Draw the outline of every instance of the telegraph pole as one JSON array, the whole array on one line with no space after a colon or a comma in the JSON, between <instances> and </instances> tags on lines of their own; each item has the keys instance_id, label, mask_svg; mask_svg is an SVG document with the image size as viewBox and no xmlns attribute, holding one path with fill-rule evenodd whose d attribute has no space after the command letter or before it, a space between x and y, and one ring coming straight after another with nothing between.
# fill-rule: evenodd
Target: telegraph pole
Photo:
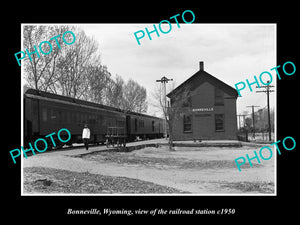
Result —
<instances>
[{"instance_id":1,"label":"telegraph pole","mask_svg":"<svg viewBox=\"0 0 300 225\"><path fill-rule=\"evenodd\" d=\"M250 106L245 106L247 107L251 107L252 109L252 114L253 128L253 137L255 140L255 126L254 111L254 107L259 107L261 106L256 106L252 105Z\"/></svg>"},{"instance_id":2,"label":"telegraph pole","mask_svg":"<svg viewBox=\"0 0 300 225\"><path fill-rule=\"evenodd\" d=\"M167 138L167 127L166 123L167 111L167 106L166 102L167 104L166 95L166 83L170 82L168 81L173 81L173 79L170 79L164 76L159 80L156 80L156 82L161 82L163 86L163 90L164 94L163 92L164 100L164 107L163 105L164 111L163 109L165 116L165 123L164 121L165 129L165 138Z\"/></svg>"},{"instance_id":3,"label":"telegraph pole","mask_svg":"<svg viewBox=\"0 0 300 225\"><path fill-rule=\"evenodd\" d=\"M270 114L269 98L269 94L272 92L274 92L274 90L270 90L271 87L275 87L272 85L266 85L264 86L260 86L261 88L265 88L265 90L261 91L255 91L258 92L263 92L267 94L267 100L268 116L268 125L269 137L269 141L271 141L271 129ZM269 81L266 82L269 83Z\"/></svg>"}]
</instances>

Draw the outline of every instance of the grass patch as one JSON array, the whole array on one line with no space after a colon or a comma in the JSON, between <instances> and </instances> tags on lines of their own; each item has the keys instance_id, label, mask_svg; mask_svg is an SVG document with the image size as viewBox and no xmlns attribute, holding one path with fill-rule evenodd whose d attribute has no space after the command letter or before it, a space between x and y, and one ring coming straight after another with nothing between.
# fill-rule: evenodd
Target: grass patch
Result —
<instances>
[{"instance_id":1,"label":"grass patch","mask_svg":"<svg viewBox=\"0 0 300 225\"><path fill-rule=\"evenodd\" d=\"M243 192L253 192L257 191L257 192L269 194L274 193L274 184L273 182L269 182L257 181L255 182L228 182L224 184L221 184L221 187L229 188L233 188L239 190Z\"/></svg>"},{"instance_id":2,"label":"grass patch","mask_svg":"<svg viewBox=\"0 0 300 225\"><path fill-rule=\"evenodd\" d=\"M187 193L176 189L141 180L123 177L106 176L97 174L92 174L88 172L75 172L66 170L38 167L32 167L28 168L24 168L24 193L81 193L86 194L90 193L99 194L107 194L120 193L124 194L131 193Z\"/></svg>"}]
</instances>

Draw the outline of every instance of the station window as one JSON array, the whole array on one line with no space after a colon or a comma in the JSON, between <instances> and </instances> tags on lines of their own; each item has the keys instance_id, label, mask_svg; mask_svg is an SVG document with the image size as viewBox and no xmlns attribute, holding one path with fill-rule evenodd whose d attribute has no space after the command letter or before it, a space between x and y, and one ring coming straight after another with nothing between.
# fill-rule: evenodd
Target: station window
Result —
<instances>
[{"instance_id":1,"label":"station window","mask_svg":"<svg viewBox=\"0 0 300 225\"><path fill-rule=\"evenodd\" d=\"M192 123L191 116L189 115L184 115L183 118L183 132L192 132Z\"/></svg>"},{"instance_id":2,"label":"station window","mask_svg":"<svg viewBox=\"0 0 300 225\"><path fill-rule=\"evenodd\" d=\"M224 101L223 92L221 89L217 88L215 88L215 105L224 105Z\"/></svg>"},{"instance_id":3,"label":"station window","mask_svg":"<svg viewBox=\"0 0 300 225\"><path fill-rule=\"evenodd\" d=\"M224 131L224 114L215 114L215 131Z\"/></svg>"},{"instance_id":4,"label":"station window","mask_svg":"<svg viewBox=\"0 0 300 225\"><path fill-rule=\"evenodd\" d=\"M156 131L155 130L155 123L156 122L152 121L152 132Z\"/></svg>"}]
</instances>

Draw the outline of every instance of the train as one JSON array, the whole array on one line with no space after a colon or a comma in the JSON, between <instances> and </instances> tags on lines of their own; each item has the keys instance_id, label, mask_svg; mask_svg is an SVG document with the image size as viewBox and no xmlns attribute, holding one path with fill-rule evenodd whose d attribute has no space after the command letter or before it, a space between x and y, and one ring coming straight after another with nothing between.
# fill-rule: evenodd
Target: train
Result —
<instances>
[{"instance_id":1,"label":"train","mask_svg":"<svg viewBox=\"0 0 300 225\"><path fill-rule=\"evenodd\" d=\"M122 132L122 136L126 138L125 142L130 142L135 140L161 138L164 136L164 119L144 114L128 111L105 105L100 104L65 96L47 92L29 88L26 89L23 94L23 128L24 146L28 146L28 143L64 128L68 129L71 134L70 140L65 144L70 146L74 143L82 143L82 131L86 123L91 131L90 143L98 144L102 144L106 143L108 134L112 128L118 128L117 132ZM47 145L53 148L51 140ZM63 146L55 146L59 148Z\"/></svg>"}]
</instances>

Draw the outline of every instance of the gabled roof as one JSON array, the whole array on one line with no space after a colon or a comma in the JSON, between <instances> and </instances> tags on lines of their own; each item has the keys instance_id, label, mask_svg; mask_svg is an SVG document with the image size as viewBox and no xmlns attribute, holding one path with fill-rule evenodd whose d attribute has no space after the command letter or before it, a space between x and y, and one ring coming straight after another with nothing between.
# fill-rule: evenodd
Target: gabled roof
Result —
<instances>
[{"instance_id":1,"label":"gabled roof","mask_svg":"<svg viewBox=\"0 0 300 225\"><path fill-rule=\"evenodd\" d=\"M187 90L192 91L199 87L202 83L207 82L208 82L214 86L222 90L229 95L236 98L238 97L238 93L236 89L232 87L220 80L205 71L200 69L200 70L193 75L168 94L167 93L167 97L172 98L175 94L179 94L183 91L189 89Z\"/></svg>"}]
</instances>

